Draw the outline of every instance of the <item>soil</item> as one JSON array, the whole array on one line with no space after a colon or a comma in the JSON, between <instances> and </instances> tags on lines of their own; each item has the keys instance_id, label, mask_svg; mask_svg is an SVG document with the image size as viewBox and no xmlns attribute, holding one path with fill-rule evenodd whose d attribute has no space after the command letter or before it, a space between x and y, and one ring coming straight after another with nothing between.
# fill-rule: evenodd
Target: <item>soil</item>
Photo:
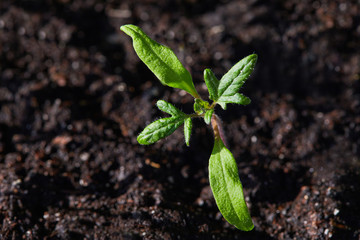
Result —
<instances>
[{"instance_id":1,"label":"soil","mask_svg":"<svg viewBox=\"0 0 360 240\"><path fill-rule=\"evenodd\" d=\"M275 1L153 0L137 1L63 0L0 0L0 239L360 239L360 47L360 1L303 0ZM211 130L201 121L195 121L190 147L185 146L181 130L152 146L140 146L135 137L152 120L166 115L155 108L157 99L164 99L190 113L193 99L179 90L163 87L135 55L130 38L118 30L120 25L129 23L139 25L154 39L171 47L192 75L199 92L206 99L207 94L202 77L204 68L211 68L219 78L240 59L254 52L259 56L255 71L241 91L253 100L249 106L229 106L227 111L216 110L223 121L229 146L237 161L245 195L255 226L252 232L241 232L226 222L219 213L209 188L207 166L213 143Z\"/></svg>"}]
</instances>

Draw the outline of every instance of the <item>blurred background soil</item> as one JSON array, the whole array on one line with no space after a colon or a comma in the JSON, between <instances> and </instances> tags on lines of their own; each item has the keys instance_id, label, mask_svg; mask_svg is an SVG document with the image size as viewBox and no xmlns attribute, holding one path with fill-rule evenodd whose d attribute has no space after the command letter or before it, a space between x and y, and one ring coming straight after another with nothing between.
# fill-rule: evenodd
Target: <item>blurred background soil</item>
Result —
<instances>
[{"instance_id":1,"label":"blurred background soil","mask_svg":"<svg viewBox=\"0 0 360 240\"><path fill-rule=\"evenodd\" d=\"M360 239L360 233L360 136L360 1L302 0L251 0L247 1L213 0L125 0L119 1L81 0L0 0L0 239ZM183 92L163 86L135 55L130 38L118 30L120 26L128 23L139 25L154 39L172 48L192 75L199 92L206 99L207 93L202 77L204 68L211 68L219 78L237 61L253 52L260 56L254 73L241 91L253 100L249 106L230 106L227 111L217 110L224 123L230 149L237 161L246 197L255 226L252 232L240 232L227 223L219 213L209 188L207 166L213 143L211 130L201 120L195 121L190 148L185 146L181 129L171 136L151 146L142 146L136 143L136 135L152 120L166 115L155 108L156 99L164 99L190 113L194 100Z\"/></svg>"}]
</instances>

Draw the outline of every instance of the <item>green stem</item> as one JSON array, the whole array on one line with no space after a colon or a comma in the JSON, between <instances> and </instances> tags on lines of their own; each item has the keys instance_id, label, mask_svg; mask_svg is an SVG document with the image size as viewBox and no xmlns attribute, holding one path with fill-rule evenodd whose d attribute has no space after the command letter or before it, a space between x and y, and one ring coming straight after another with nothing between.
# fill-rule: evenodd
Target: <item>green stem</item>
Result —
<instances>
[{"instance_id":1,"label":"green stem","mask_svg":"<svg viewBox=\"0 0 360 240\"><path fill-rule=\"evenodd\" d=\"M212 102L211 106L210 104L210 109L213 109L216 105L217 104L214 100L214 102Z\"/></svg>"},{"instance_id":2,"label":"green stem","mask_svg":"<svg viewBox=\"0 0 360 240\"><path fill-rule=\"evenodd\" d=\"M191 118L199 118L204 116L204 114L199 114L201 115L195 113L187 115Z\"/></svg>"}]
</instances>

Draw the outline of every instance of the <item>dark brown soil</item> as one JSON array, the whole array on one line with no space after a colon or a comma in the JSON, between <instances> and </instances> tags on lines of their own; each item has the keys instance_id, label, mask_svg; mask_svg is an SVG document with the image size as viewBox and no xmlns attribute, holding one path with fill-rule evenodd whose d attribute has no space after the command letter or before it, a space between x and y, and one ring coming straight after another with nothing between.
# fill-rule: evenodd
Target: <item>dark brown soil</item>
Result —
<instances>
[{"instance_id":1,"label":"dark brown soil","mask_svg":"<svg viewBox=\"0 0 360 240\"><path fill-rule=\"evenodd\" d=\"M0 0L0 239L360 239L360 233L360 41L360 1L303 0L276 1L152 0L141 1L59 0ZM151 146L142 146L136 143L136 135L151 121L165 115L155 108L156 99L167 99L187 112L191 112L192 98L179 91L162 86L134 54L130 38L118 30L126 22L139 25L152 37L172 48L191 73L200 93L207 96L202 77L203 69L210 67L220 77L239 59L254 52L260 55L255 72L242 91L253 100L247 107L231 106L227 111L217 110L224 123L230 148L238 162L239 172L255 226L252 232L240 232L227 223L218 211L209 189L207 166L213 143L211 132L202 121L196 121L190 148L186 147L180 129L170 137Z\"/></svg>"}]
</instances>

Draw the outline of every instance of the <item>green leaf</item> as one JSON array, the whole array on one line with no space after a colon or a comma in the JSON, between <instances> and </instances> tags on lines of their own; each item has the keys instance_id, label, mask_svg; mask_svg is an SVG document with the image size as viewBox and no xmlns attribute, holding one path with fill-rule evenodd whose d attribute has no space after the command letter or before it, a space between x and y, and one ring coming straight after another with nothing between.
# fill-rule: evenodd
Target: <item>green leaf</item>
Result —
<instances>
[{"instance_id":1,"label":"green leaf","mask_svg":"<svg viewBox=\"0 0 360 240\"><path fill-rule=\"evenodd\" d=\"M210 69L205 69L204 72L204 78L206 85L208 89L209 94L209 98L214 101L216 101L218 98L218 93L219 81L214 74Z\"/></svg>"},{"instance_id":2,"label":"green leaf","mask_svg":"<svg viewBox=\"0 0 360 240\"><path fill-rule=\"evenodd\" d=\"M180 110L171 104L163 100L158 100L156 104L158 108L162 111L167 113L173 116L184 116L187 115Z\"/></svg>"},{"instance_id":3,"label":"green leaf","mask_svg":"<svg viewBox=\"0 0 360 240\"><path fill-rule=\"evenodd\" d=\"M236 64L221 78L218 89L218 95L219 99L224 96L231 96L237 93L241 87L250 75L251 74L253 70L257 60L257 54L253 54L246 57L241 60Z\"/></svg>"},{"instance_id":4,"label":"green leaf","mask_svg":"<svg viewBox=\"0 0 360 240\"><path fill-rule=\"evenodd\" d=\"M211 109L207 111L206 112L204 116L204 120L206 124L210 124L211 120L214 110L215 109Z\"/></svg>"},{"instance_id":5,"label":"green leaf","mask_svg":"<svg viewBox=\"0 0 360 240\"><path fill-rule=\"evenodd\" d=\"M149 125L138 135L137 140L140 144L147 145L154 143L159 140L168 136L174 132L184 121L187 117L185 116L173 116L175 117L166 118L162 118L154 122Z\"/></svg>"},{"instance_id":6,"label":"green leaf","mask_svg":"<svg viewBox=\"0 0 360 240\"><path fill-rule=\"evenodd\" d=\"M229 103L233 103L237 104L246 105L250 104L251 100L247 97L242 94L238 93L235 94L231 96L222 96L222 97L218 99L217 103L225 110L226 110L226 104Z\"/></svg>"},{"instance_id":7,"label":"green leaf","mask_svg":"<svg viewBox=\"0 0 360 240\"><path fill-rule=\"evenodd\" d=\"M189 146L191 133L192 129L192 120L189 116L186 120L185 118L184 125L184 130L185 142L187 146Z\"/></svg>"},{"instance_id":8,"label":"green leaf","mask_svg":"<svg viewBox=\"0 0 360 240\"><path fill-rule=\"evenodd\" d=\"M245 201L241 183L239 178L237 164L232 154L224 145L221 139L219 137L215 139L214 147L209 162L209 175L210 185L217 205L224 218L231 224L232 224L237 228L244 231L248 231L252 230L254 226Z\"/></svg>"},{"instance_id":9,"label":"green leaf","mask_svg":"<svg viewBox=\"0 0 360 240\"><path fill-rule=\"evenodd\" d=\"M210 106L208 102L201 99L195 99L194 107L194 111L198 114L199 114L199 115L203 113L208 109L210 108Z\"/></svg>"},{"instance_id":10,"label":"green leaf","mask_svg":"<svg viewBox=\"0 0 360 240\"><path fill-rule=\"evenodd\" d=\"M203 111L201 105L200 106L199 102L195 101L193 107L194 111L199 115L203 113Z\"/></svg>"},{"instance_id":11,"label":"green leaf","mask_svg":"<svg viewBox=\"0 0 360 240\"><path fill-rule=\"evenodd\" d=\"M160 81L163 84L174 88L178 88L184 90L189 93L196 98L199 98L199 95L196 90L193 83L190 73L186 70L182 64L171 49L156 42L150 38L138 27L134 25L128 24L130 25L124 25L119 28L123 31L133 39L133 46L138 56L157 77Z\"/></svg>"}]
</instances>

